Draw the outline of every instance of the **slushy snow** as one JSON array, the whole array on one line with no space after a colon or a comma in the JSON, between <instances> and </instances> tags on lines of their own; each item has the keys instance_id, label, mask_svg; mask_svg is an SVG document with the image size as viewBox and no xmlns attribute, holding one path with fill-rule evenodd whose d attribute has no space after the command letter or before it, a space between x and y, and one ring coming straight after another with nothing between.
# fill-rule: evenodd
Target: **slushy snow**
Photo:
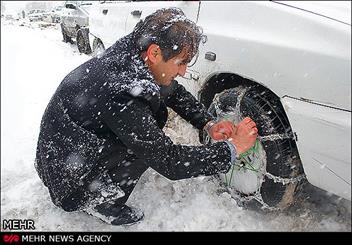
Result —
<instances>
[{"instance_id":1,"label":"slushy snow","mask_svg":"<svg viewBox=\"0 0 352 245\"><path fill-rule=\"evenodd\" d=\"M90 58L90 56L79 53L75 45L62 42L62 37L59 25L40 29L35 23L19 26L17 22L6 22L1 20L2 39L1 44L1 211L1 224L3 219L32 219L35 223L36 231L351 231L351 202L323 191L310 185L306 187L295 205L285 211L268 213L261 210L248 210L241 208L229 194L221 191L218 180L213 177L202 177L179 181L170 181L152 170L145 172L128 201L129 205L138 207L144 211L145 217L141 223L126 227L111 226L87 214L78 212L68 213L58 208L51 202L48 191L41 182L34 168L35 153L41 118L46 106L58 85L69 72ZM190 145L199 145L197 131L172 112L165 131L175 142Z\"/></svg>"}]
</instances>

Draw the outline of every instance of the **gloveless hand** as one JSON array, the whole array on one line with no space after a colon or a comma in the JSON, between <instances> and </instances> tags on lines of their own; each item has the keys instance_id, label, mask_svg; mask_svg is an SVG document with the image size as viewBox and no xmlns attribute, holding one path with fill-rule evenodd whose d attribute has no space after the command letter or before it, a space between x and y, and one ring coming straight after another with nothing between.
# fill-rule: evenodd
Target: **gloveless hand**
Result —
<instances>
[{"instance_id":1,"label":"gloveless hand","mask_svg":"<svg viewBox=\"0 0 352 245\"><path fill-rule=\"evenodd\" d=\"M231 121L224 121L226 120L215 123L209 130L208 133L212 139L217 140L225 140L231 137L232 134L236 131L236 127L234 125Z\"/></svg>"},{"instance_id":2,"label":"gloveless hand","mask_svg":"<svg viewBox=\"0 0 352 245\"><path fill-rule=\"evenodd\" d=\"M255 123L251 118L247 117L246 116L236 127L236 131L233 132L231 136L228 140L233 144L234 144L237 150L238 155L250 149L255 143L258 134L258 130Z\"/></svg>"}]
</instances>

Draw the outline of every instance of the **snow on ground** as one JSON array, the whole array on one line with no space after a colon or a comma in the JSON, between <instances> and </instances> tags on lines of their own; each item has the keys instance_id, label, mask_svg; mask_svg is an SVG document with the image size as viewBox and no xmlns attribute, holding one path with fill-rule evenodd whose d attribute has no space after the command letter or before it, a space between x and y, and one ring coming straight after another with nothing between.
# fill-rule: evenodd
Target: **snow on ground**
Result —
<instances>
[{"instance_id":1,"label":"snow on ground","mask_svg":"<svg viewBox=\"0 0 352 245\"><path fill-rule=\"evenodd\" d=\"M41 117L50 98L65 75L80 64L89 59L89 56L79 54L75 45L63 43L59 26L40 28L31 24L22 26L15 24L1 22L1 30L1 187L1 219L34 219L36 231L351 231L351 202L329 194L310 185L305 188L296 205L283 212L267 213L261 210L246 210L238 206L228 194L220 191L219 183L212 176L179 181L170 181L150 169L143 175L127 203L145 210L145 218L141 223L126 227L116 227L108 225L84 213L67 213L52 204L47 190L41 182L35 171L33 164ZM165 131L175 142L186 144L199 144L197 132L188 124L178 117L173 115Z\"/></svg>"}]
</instances>

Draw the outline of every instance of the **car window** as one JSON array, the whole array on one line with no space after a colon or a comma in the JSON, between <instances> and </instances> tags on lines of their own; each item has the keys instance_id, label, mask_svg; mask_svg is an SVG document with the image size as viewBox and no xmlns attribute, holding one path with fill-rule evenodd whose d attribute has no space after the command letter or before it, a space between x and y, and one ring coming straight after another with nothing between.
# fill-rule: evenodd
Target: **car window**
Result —
<instances>
[{"instance_id":1,"label":"car window","mask_svg":"<svg viewBox=\"0 0 352 245\"><path fill-rule=\"evenodd\" d=\"M72 5L77 6L77 1L66 1L65 4L65 6L68 4Z\"/></svg>"}]
</instances>

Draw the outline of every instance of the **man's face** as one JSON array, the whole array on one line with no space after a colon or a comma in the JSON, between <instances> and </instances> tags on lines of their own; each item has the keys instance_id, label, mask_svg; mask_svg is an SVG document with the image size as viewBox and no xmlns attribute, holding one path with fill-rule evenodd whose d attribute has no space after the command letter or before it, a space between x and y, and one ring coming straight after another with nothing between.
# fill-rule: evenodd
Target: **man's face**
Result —
<instances>
[{"instance_id":1,"label":"man's face","mask_svg":"<svg viewBox=\"0 0 352 245\"><path fill-rule=\"evenodd\" d=\"M178 55L172 58L165 62L162 57L161 52L161 50L159 49L156 56L154 56L155 62L154 62L148 66L155 79L158 85L168 86L170 85L172 80L173 80L178 76L184 76L186 71L188 59L188 54L185 49Z\"/></svg>"}]
</instances>

